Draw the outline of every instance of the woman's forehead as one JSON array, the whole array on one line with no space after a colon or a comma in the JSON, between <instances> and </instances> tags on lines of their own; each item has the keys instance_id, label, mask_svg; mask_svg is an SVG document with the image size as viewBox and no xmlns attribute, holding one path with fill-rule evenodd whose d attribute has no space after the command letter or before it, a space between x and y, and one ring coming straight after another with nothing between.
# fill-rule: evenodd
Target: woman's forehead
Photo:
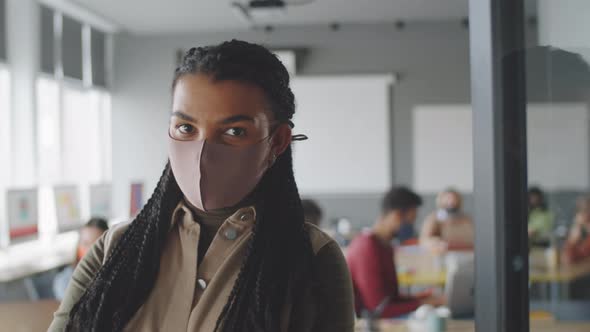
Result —
<instances>
[{"instance_id":1,"label":"woman's forehead","mask_svg":"<svg viewBox=\"0 0 590 332\"><path fill-rule=\"evenodd\" d=\"M200 74L189 74L180 78L174 90L172 108L172 112L181 112L197 120L201 119L206 120L227 118L231 116L240 115L248 116L260 120L264 119L268 120L271 115L269 104L263 91L256 85L232 80L216 81L212 80L209 76Z\"/></svg>"}]
</instances>

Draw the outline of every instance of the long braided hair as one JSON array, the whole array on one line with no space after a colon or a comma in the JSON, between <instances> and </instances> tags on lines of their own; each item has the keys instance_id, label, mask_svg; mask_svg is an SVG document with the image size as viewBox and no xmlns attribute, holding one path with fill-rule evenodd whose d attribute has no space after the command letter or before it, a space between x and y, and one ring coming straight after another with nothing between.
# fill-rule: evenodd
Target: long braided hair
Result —
<instances>
[{"instance_id":1,"label":"long braided hair","mask_svg":"<svg viewBox=\"0 0 590 332\"><path fill-rule=\"evenodd\" d=\"M263 177L255 190L257 219L248 242L247 251L229 297L217 321L215 330L220 332L251 331L270 332L280 330L281 310L287 300L302 296L311 285L311 263L312 251L308 232L305 227L302 205L294 177L292 162L292 151L289 146ZM124 233L80 299L71 310L66 331L121 331L147 298L155 282L159 267L159 263L174 209L183 196L175 180L168 162L152 196ZM290 122L295 111L294 97L289 85L289 74L278 58L262 46L241 41L233 40L215 46L192 48L186 54L174 75L173 90L181 76L192 74L205 74L216 80L234 80L258 86L263 90L270 104L275 120L284 123Z\"/></svg>"}]
</instances>

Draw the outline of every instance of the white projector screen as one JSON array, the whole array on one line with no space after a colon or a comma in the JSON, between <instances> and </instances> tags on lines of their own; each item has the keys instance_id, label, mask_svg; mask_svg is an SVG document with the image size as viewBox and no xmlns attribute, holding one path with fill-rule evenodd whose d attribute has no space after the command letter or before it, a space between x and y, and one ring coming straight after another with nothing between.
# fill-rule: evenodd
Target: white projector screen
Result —
<instances>
[{"instance_id":1,"label":"white projector screen","mask_svg":"<svg viewBox=\"0 0 590 332\"><path fill-rule=\"evenodd\" d=\"M416 107L413 112L414 172L414 188L421 192L438 192L450 186L461 191L470 192L473 187L473 155L471 106L467 105L428 105Z\"/></svg>"},{"instance_id":2,"label":"white projector screen","mask_svg":"<svg viewBox=\"0 0 590 332\"><path fill-rule=\"evenodd\" d=\"M294 143L294 161L295 177L301 192L307 194L381 192L387 189L391 184L390 111L390 91L394 78L390 75L370 75L364 76L300 77L293 78L292 87L297 104L294 133L308 135L310 140Z\"/></svg>"},{"instance_id":3,"label":"white projector screen","mask_svg":"<svg viewBox=\"0 0 590 332\"><path fill-rule=\"evenodd\" d=\"M583 104L573 103L561 103L559 104L528 104L527 109L527 136L529 183L541 186L548 190L587 190L589 185L589 116L587 107ZM421 192L437 192L450 186L469 193L473 190L473 161L472 118L471 105L422 105L415 108L413 114L414 162L414 187Z\"/></svg>"}]
</instances>

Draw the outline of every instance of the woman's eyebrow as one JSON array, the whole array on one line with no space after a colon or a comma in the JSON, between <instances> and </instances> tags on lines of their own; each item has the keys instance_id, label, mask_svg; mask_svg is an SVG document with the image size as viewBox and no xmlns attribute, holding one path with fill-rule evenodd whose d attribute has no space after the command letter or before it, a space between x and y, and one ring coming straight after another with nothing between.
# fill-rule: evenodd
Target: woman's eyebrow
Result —
<instances>
[{"instance_id":1,"label":"woman's eyebrow","mask_svg":"<svg viewBox=\"0 0 590 332\"><path fill-rule=\"evenodd\" d=\"M221 121L222 122L220 123L225 125L243 121L255 122L254 118L246 115L235 115L237 116L232 116L225 119Z\"/></svg>"},{"instance_id":2,"label":"woman's eyebrow","mask_svg":"<svg viewBox=\"0 0 590 332\"><path fill-rule=\"evenodd\" d=\"M187 121L196 122L196 120L192 117L187 114L180 111L176 111L171 114L171 117L175 116Z\"/></svg>"}]
</instances>

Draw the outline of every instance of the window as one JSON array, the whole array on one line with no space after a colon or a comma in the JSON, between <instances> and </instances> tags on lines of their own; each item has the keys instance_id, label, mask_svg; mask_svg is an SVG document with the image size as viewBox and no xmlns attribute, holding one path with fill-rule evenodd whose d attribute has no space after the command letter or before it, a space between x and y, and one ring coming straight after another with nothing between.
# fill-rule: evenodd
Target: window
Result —
<instances>
[{"instance_id":1,"label":"window","mask_svg":"<svg viewBox=\"0 0 590 332\"><path fill-rule=\"evenodd\" d=\"M589 279L583 268L588 259L587 248L589 238L584 234L588 219L587 204L590 187L588 142L589 138L590 50L584 26L589 8L588 1L578 1L575 6L562 6L561 1L529 1L539 17L531 20L525 10L525 2L509 0L471 0L470 5L471 77L474 123L475 188L476 260L484 263L476 264L476 322L478 331L535 331L548 324L537 319L539 313L552 316L551 320L583 320L588 317ZM525 23L534 21L535 30L525 30ZM570 330L574 328L554 326L556 330ZM533 44L525 48L525 40L534 40Z\"/></svg>"},{"instance_id":2,"label":"window","mask_svg":"<svg viewBox=\"0 0 590 332\"><path fill-rule=\"evenodd\" d=\"M37 93L38 139L38 159L39 178L40 184L51 184L61 178L60 159L60 105L59 86L57 81L51 78L45 77L40 77L37 81Z\"/></svg>"},{"instance_id":3,"label":"window","mask_svg":"<svg viewBox=\"0 0 590 332\"><path fill-rule=\"evenodd\" d=\"M37 81L38 139L38 148L39 176L41 191L40 203L41 215L40 223L48 228L53 228L54 219L45 216L53 216L53 197L51 193L51 186L59 184L77 185L80 191L80 198L82 218L89 218L89 196L88 189L91 184L110 182L111 176L111 156L110 139L111 133L110 116L110 95L107 91L91 88L84 88L80 82L61 81L42 75Z\"/></svg>"},{"instance_id":4,"label":"window","mask_svg":"<svg viewBox=\"0 0 590 332\"><path fill-rule=\"evenodd\" d=\"M1 64L0 65L0 160L4 161L0 163L0 211L7 211L4 207L5 201L5 193L7 188L10 184L11 164L10 160L11 150L10 141L11 143L11 137L10 125L11 121L10 112L10 77L8 69ZM6 239L3 239L0 235L0 247ZM0 220L4 218L4 216L0 214Z\"/></svg>"},{"instance_id":5,"label":"window","mask_svg":"<svg viewBox=\"0 0 590 332\"><path fill-rule=\"evenodd\" d=\"M67 16L63 15L62 18L61 44L62 50L62 67L64 76L81 80L83 79L83 56L82 33L82 24L76 20Z\"/></svg>"},{"instance_id":6,"label":"window","mask_svg":"<svg viewBox=\"0 0 590 332\"><path fill-rule=\"evenodd\" d=\"M106 34L102 32L95 29L90 29L90 36L91 34L90 43L91 71L92 84L96 86L107 87L107 78L106 74L107 62L106 56L107 48L107 41Z\"/></svg>"},{"instance_id":7,"label":"window","mask_svg":"<svg viewBox=\"0 0 590 332\"><path fill-rule=\"evenodd\" d=\"M0 59L6 59L6 29L5 14L6 4L4 0L0 0Z\"/></svg>"},{"instance_id":8,"label":"window","mask_svg":"<svg viewBox=\"0 0 590 332\"><path fill-rule=\"evenodd\" d=\"M94 183L104 181L108 172L103 170L105 160L109 158L103 152L104 137L111 136L104 130L109 127L101 122L110 117L104 113L108 112L108 104L102 99L108 99L108 94L100 91L82 89L65 83L63 90L62 127L62 153L63 181L68 182Z\"/></svg>"},{"instance_id":9,"label":"window","mask_svg":"<svg viewBox=\"0 0 590 332\"><path fill-rule=\"evenodd\" d=\"M10 156L10 100L9 71L1 62L1 61L6 60L6 35L5 12L6 5L4 0L0 0L0 155L3 156L2 160L11 159L9 158L4 159L4 156ZM7 185L9 180L10 163L0 163L0 192L3 192L3 187Z\"/></svg>"},{"instance_id":10,"label":"window","mask_svg":"<svg viewBox=\"0 0 590 332\"><path fill-rule=\"evenodd\" d=\"M112 149L111 108L111 96L108 92L98 89L93 89L89 91L90 106L96 108L95 112L97 113L100 128L97 136L99 148L98 149L101 157L100 161L100 173L101 171L100 181L105 182L110 182L112 178Z\"/></svg>"},{"instance_id":11,"label":"window","mask_svg":"<svg viewBox=\"0 0 590 332\"><path fill-rule=\"evenodd\" d=\"M52 233L57 224L55 220L56 215L53 191L53 185L73 185L78 188L80 195L81 219L89 218L89 185L110 182L111 176L111 156L110 93L104 89L107 85L107 46L108 34L60 11L40 5L40 72L36 81L37 121L37 156L40 193L39 198L40 220L40 228Z\"/></svg>"},{"instance_id":12,"label":"window","mask_svg":"<svg viewBox=\"0 0 590 332\"><path fill-rule=\"evenodd\" d=\"M9 71L0 64L0 155L7 156L10 151L10 120L11 122L10 113L10 88ZM5 168L9 164L5 163L0 163L0 174L8 174ZM7 183L4 181L0 181L0 183Z\"/></svg>"},{"instance_id":13,"label":"window","mask_svg":"<svg viewBox=\"0 0 590 332\"><path fill-rule=\"evenodd\" d=\"M55 44L54 13L50 8L44 6L40 6L40 52L41 50L40 59L40 70L45 73L53 75L55 72L56 61L55 60Z\"/></svg>"}]
</instances>

